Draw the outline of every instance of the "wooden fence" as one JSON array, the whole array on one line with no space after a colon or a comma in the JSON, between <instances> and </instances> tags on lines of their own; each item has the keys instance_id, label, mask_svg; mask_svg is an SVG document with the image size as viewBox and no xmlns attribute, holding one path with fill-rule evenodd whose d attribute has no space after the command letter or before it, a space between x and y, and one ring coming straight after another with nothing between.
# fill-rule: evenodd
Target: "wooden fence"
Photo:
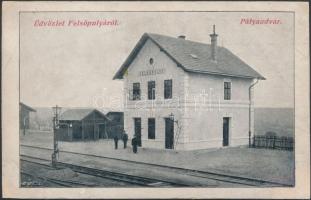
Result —
<instances>
[{"instance_id":1,"label":"wooden fence","mask_svg":"<svg viewBox=\"0 0 311 200\"><path fill-rule=\"evenodd\" d=\"M263 148L278 149L289 150L293 150L294 148L294 140L292 137L288 137L282 136L284 137L272 136L256 136L254 137L253 146L256 148Z\"/></svg>"}]
</instances>

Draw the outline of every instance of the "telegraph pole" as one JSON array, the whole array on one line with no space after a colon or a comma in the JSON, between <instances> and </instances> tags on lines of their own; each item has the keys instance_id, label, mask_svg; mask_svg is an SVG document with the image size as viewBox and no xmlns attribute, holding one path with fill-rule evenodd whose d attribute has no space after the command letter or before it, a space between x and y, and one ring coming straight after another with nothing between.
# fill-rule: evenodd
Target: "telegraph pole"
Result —
<instances>
[{"instance_id":1,"label":"telegraph pole","mask_svg":"<svg viewBox=\"0 0 311 200\"><path fill-rule=\"evenodd\" d=\"M60 112L61 109L62 108L56 105L55 107L52 107L54 115L53 118L53 145L52 162L52 166L56 168L57 158L56 156L59 151L58 149L57 134L56 136L57 132L56 134L58 127L59 129L58 124L59 126L58 121L58 116Z\"/></svg>"},{"instance_id":2,"label":"telegraph pole","mask_svg":"<svg viewBox=\"0 0 311 200\"><path fill-rule=\"evenodd\" d=\"M24 117L23 122L23 134L25 137L26 133L26 117Z\"/></svg>"},{"instance_id":3,"label":"telegraph pole","mask_svg":"<svg viewBox=\"0 0 311 200\"><path fill-rule=\"evenodd\" d=\"M252 134L251 130L252 132L252 118L251 120L252 114L252 95L251 91L252 93L252 88L258 83L258 79L256 79L256 81L249 86L249 147L253 146L252 145L251 140ZM253 135L253 140L255 137L255 135Z\"/></svg>"}]
</instances>

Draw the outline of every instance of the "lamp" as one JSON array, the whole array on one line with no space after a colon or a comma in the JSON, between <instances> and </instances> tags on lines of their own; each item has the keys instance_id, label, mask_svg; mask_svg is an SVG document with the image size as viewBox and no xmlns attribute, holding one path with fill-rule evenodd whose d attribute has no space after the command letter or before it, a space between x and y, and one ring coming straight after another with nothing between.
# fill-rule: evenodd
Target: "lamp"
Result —
<instances>
[{"instance_id":1,"label":"lamp","mask_svg":"<svg viewBox=\"0 0 311 200\"><path fill-rule=\"evenodd\" d=\"M173 146L174 150L175 149L178 143L179 132L181 127L180 126L179 121L174 119L174 114L172 113L168 116L170 120L174 123L176 123L177 127L177 132L175 133L176 135L176 140L174 145ZM175 139L175 136L174 137Z\"/></svg>"},{"instance_id":2,"label":"lamp","mask_svg":"<svg viewBox=\"0 0 311 200\"><path fill-rule=\"evenodd\" d=\"M174 118L174 114L172 113L168 116L169 118L172 122L177 124L178 127L179 125L178 122L179 124L178 120L175 120Z\"/></svg>"},{"instance_id":3,"label":"lamp","mask_svg":"<svg viewBox=\"0 0 311 200\"><path fill-rule=\"evenodd\" d=\"M57 105L54 107L52 107L53 112L54 116L57 114L57 110L58 106Z\"/></svg>"},{"instance_id":4,"label":"lamp","mask_svg":"<svg viewBox=\"0 0 311 200\"><path fill-rule=\"evenodd\" d=\"M60 107L56 105L55 107L52 107L53 113L54 114L53 121L53 145L52 162L52 166L55 167L56 167L57 160L56 158L56 154L59 152L58 147L57 137L56 133L56 129L60 128L59 127L58 118L59 112L60 114L61 107Z\"/></svg>"},{"instance_id":5,"label":"lamp","mask_svg":"<svg viewBox=\"0 0 311 200\"><path fill-rule=\"evenodd\" d=\"M174 120L174 116L172 112L169 116L169 117L173 122Z\"/></svg>"},{"instance_id":6,"label":"lamp","mask_svg":"<svg viewBox=\"0 0 311 200\"><path fill-rule=\"evenodd\" d=\"M56 129L58 129L59 128L58 123L58 115L59 115L61 111L61 106L60 108L57 104L55 107L52 107L53 112L54 116L54 124Z\"/></svg>"}]
</instances>

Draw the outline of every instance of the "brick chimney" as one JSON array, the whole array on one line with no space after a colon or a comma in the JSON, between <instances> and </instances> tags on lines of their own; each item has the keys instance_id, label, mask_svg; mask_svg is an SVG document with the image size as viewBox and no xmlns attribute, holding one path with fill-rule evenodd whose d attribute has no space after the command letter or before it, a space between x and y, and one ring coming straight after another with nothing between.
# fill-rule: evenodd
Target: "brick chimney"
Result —
<instances>
[{"instance_id":1,"label":"brick chimney","mask_svg":"<svg viewBox=\"0 0 311 200\"><path fill-rule=\"evenodd\" d=\"M210 34L211 40L211 56L213 61L216 61L217 57L217 36L218 36L215 32L215 25L213 25L213 34Z\"/></svg>"}]
</instances>

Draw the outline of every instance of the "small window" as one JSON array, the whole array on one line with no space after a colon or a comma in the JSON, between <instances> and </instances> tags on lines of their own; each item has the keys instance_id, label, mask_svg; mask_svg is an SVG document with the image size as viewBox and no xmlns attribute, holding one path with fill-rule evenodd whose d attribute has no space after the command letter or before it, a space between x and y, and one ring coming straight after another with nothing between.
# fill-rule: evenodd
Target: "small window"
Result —
<instances>
[{"instance_id":1,"label":"small window","mask_svg":"<svg viewBox=\"0 0 311 200\"><path fill-rule=\"evenodd\" d=\"M148 118L148 139L155 139L155 118Z\"/></svg>"},{"instance_id":2,"label":"small window","mask_svg":"<svg viewBox=\"0 0 311 200\"><path fill-rule=\"evenodd\" d=\"M140 100L140 83L133 83L133 95L132 99L135 100Z\"/></svg>"},{"instance_id":3,"label":"small window","mask_svg":"<svg viewBox=\"0 0 311 200\"><path fill-rule=\"evenodd\" d=\"M195 54L190 54L191 57L195 59L198 59L198 56Z\"/></svg>"},{"instance_id":4,"label":"small window","mask_svg":"<svg viewBox=\"0 0 311 200\"><path fill-rule=\"evenodd\" d=\"M164 98L167 99L171 99L172 97L172 80L164 80Z\"/></svg>"},{"instance_id":5,"label":"small window","mask_svg":"<svg viewBox=\"0 0 311 200\"><path fill-rule=\"evenodd\" d=\"M230 100L231 98L231 82L224 82L224 99L226 100Z\"/></svg>"},{"instance_id":6,"label":"small window","mask_svg":"<svg viewBox=\"0 0 311 200\"><path fill-rule=\"evenodd\" d=\"M148 99L151 100L155 99L155 81L149 81L148 84Z\"/></svg>"},{"instance_id":7,"label":"small window","mask_svg":"<svg viewBox=\"0 0 311 200\"><path fill-rule=\"evenodd\" d=\"M149 62L151 66L154 62L154 59L152 58L151 59L150 57Z\"/></svg>"}]
</instances>

